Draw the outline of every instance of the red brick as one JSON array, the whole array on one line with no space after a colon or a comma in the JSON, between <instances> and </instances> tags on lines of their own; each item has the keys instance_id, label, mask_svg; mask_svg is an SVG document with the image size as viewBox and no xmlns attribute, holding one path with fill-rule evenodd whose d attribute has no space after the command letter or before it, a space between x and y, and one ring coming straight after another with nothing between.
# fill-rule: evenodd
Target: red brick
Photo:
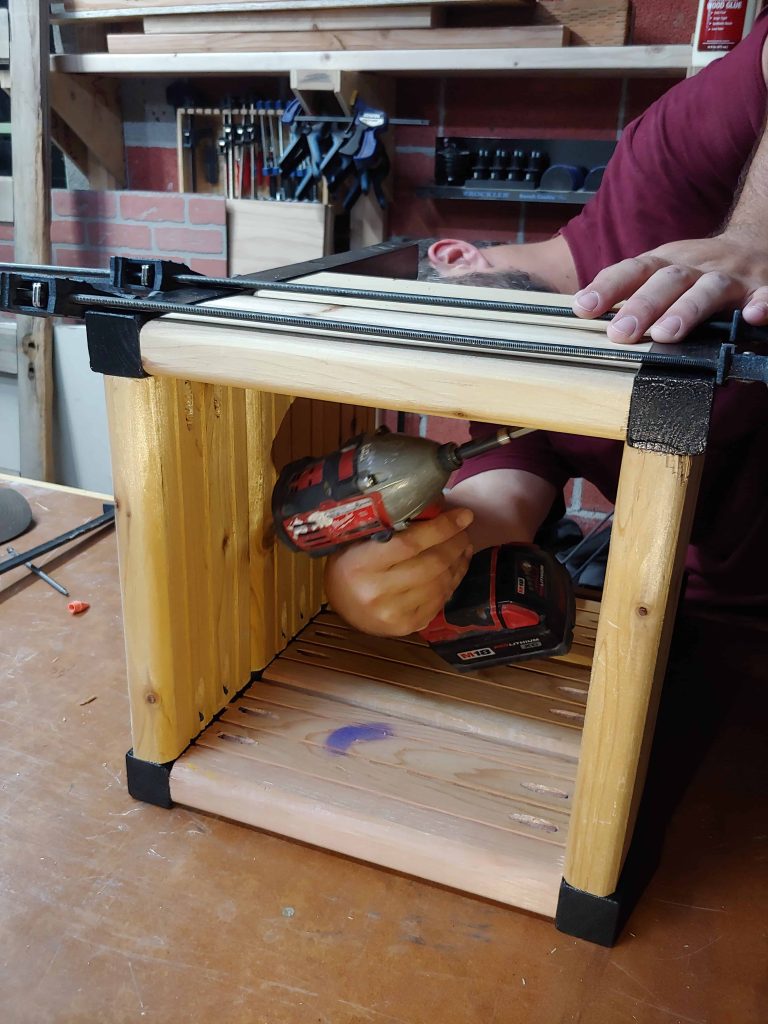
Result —
<instances>
[{"instance_id":1,"label":"red brick","mask_svg":"<svg viewBox=\"0 0 768 1024\"><path fill-rule=\"evenodd\" d=\"M226 221L226 205L222 197L212 198L188 198L188 217L189 223L199 225L224 225Z\"/></svg>"},{"instance_id":2,"label":"red brick","mask_svg":"<svg viewBox=\"0 0 768 1024\"><path fill-rule=\"evenodd\" d=\"M4 245L0 244L0 262L14 262L14 245Z\"/></svg>"},{"instance_id":3,"label":"red brick","mask_svg":"<svg viewBox=\"0 0 768 1024\"><path fill-rule=\"evenodd\" d=\"M96 222L89 225L88 235L90 244L98 247L117 248L131 248L147 250L152 246L151 231L149 227L133 225L125 225L112 222L101 223Z\"/></svg>"},{"instance_id":4,"label":"red brick","mask_svg":"<svg viewBox=\"0 0 768 1024\"><path fill-rule=\"evenodd\" d=\"M209 259L211 260L193 258L187 262L191 269L199 273L212 277L224 277L228 275L228 265L226 259Z\"/></svg>"},{"instance_id":5,"label":"red brick","mask_svg":"<svg viewBox=\"0 0 768 1024\"><path fill-rule=\"evenodd\" d=\"M0 223L0 239L5 240L13 240L14 236L14 225L11 223Z\"/></svg>"},{"instance_id":6,"label":"red brick","mask_svg":"<svg viewBox=\"0 0 768 1024\"><path fill-rule=\"evenodd\" d=\"M634 4L634 21L632 41L638 45L661 44L689 44L694 31L698 6L697 0L679 0L671 5L668 0L637 0Z\"/></svg>"},{"instance_id":7,"label":"red brick","mask_svg":"<svg viewBox=\"0 0 768 1024\"><path fill-rule=\"evenodd\" d=\"M52 221L50 233L52 243L66 243L78 245L83 243L85 238L85 225L82 220L56 219Z\"/></svg>"},{"instance_id":8,"label":"red brick","mask_svg":"<svg viewBox=\"0 0 768 1024\"><path fill-rule=\"evenodd\" d=\"M116 194L112 192L77 190L73 191L61 190L54 190L52 196L53 213L61 217L95 218L108 219L116 216L117 208Z\"/></svg>"},{"instance_id":9,"label":"red brick","mask_svg":"<svg viewBox=\"0 0 768 1024\"><path fill-rule=\"evenodd\" d=\"M608 512L613 506L611 502L607 500L597 488L586 480L582 480L582 486L581 509L585 511Z\"/></svg>"},{"instance_id":10,"label":"red brick","mask_svg":"<svg viewBox=\"0 0 768 1024\"><path fill-rule=\"evenodd\" d=\"M120 198L120 210L122 218L126 220L161 221L183 223L185 218L185 202L182 196L169 196L163 193L150 195L125 193Z\"/></svg>"},{"instance_id":11,"label":"red brick","mask_svg":"<svg viewBox=\"0 0 768 1024\"><path fill-rule=\"evenodd\" d=\"M165 252L188 252L218 254L224 253L224 232L217 230L213 230L182 228L155 228L155 242L158 249Z\"/></svg>"},{"instance_id":12,"label":"red brick","mask_svg":"<svg viewBox=\"0 0 768 1024\"><path fill-rule=\"evenodd\" d=\"M156 147L139 147L134 146L126 148L127 183L129 188L136 191L177 192L179 188L177 160L175 149Z\"/></svg>"},{"instance_id":13,"label":"red brick","mask_svg":"<svg viewBox=\"0 0 768 1024\"><path fill-rule=\"evenodd\" d=\"M82 248L72 249L60 246L53 246L52 262L58 266L70 266L84 268L101 268L108 267L110 254L106 251L100 251Z\"/></svg>"}]
</instances>

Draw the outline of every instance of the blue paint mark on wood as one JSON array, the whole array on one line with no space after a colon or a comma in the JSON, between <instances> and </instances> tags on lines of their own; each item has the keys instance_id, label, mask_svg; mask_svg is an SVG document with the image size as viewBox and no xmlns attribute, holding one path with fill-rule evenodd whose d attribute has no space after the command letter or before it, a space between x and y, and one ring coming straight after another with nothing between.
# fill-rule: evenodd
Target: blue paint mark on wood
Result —
<instances>
[{"instance_id":1,"label":"blue paint mark on wood","mask_svg":"<svg viewBox=\"0 0 768 1024\"><path fill-rule=\"evenodd\" d=\"M373 723L375 724L365 724L345 726L335 730L328 736L325 745L330 752L345 755L353 744L359 742L366 742L384 739L393 736L393 729L387 724Z\"/></svg>"}]
</instances>

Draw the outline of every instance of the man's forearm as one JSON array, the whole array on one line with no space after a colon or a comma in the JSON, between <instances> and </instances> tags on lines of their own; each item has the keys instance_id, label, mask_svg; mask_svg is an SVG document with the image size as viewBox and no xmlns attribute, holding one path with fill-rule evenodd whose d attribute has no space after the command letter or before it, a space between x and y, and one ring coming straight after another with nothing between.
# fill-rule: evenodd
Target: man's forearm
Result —
<instances>
[{"instance_id":1,"label":"man's forearm","mask_svg":"<svg viewBox=\"0 0 768 1024\"><path fill-rule=\"evenodd\" d=\"M724 226L724 233L760 239L760 245L764 247L768 225L768 122L764 121L762 134L757 143L750 164L745 170L736 201Z\"/></svg>"}]
</instances>

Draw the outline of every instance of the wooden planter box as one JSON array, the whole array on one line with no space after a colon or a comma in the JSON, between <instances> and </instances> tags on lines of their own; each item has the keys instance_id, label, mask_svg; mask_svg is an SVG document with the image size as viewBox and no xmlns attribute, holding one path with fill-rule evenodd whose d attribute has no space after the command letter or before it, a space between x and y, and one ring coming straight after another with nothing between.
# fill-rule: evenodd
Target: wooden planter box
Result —
<instances>
[{"instance_id":1,"label":"wooden planter box","mask_svg":"<svg viewBox=\"0 0 768 1024\"><path fill-rule=\"evenodd\" d=\"M622 911L620 878L641 794L685 550L703 457L625 446L603 604L580 603L576 644L568 657L458 676L416 640L390 641L358 635L322 607L321 565L274 544L269 505L276 469L293 457L327 451L372 422L372 408L385 407L502 422L625 440L636 371L366 343L313 334L165 317L146 324L140 335L145 380L107 378L133 739L128 782L134 795L160 803L175 801L559 919L560 928L601 941L612 942ZM268 305L322 315L328 302L279 298L225 300L237 307ZM373 311L357 306L345 314L369 321ZM398 315L412 325L420 315L410 309ZM511 329L484 319L478 329ZM379 282L339 277L362 288Z\"/></svg>"}]
</instances>

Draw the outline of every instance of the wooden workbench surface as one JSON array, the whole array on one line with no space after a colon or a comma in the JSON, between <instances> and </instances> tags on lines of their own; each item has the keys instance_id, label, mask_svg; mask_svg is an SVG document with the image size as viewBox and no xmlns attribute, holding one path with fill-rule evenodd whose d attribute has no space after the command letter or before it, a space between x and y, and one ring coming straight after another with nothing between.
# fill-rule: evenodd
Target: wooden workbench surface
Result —
<instances>
[{"instance_id":1,"label":"wooden workbench surface","mask_svg":"<svg viewBox=\"0 0 768 1024\"><path fill-rule=\"evenodd\" d=\"M768 998L765 969L766 813L764 654L757 639L728 632L728 658L714 658L726 631L698 626L696 667L691 665L691 625L685 635L691 685L686 704L714 707L721 726L676 815L658 871L617 947L609 951L557 933L551 922L179 807L167 811L134 802L125 791L124 754L130 743L114 534L111 530L66 552L39 559L74 595L92 604L85 616L69 616L64 598L21 570L0 578L0 878L0 971L4 1020L15 1023L156 1021L162 1024L315 1024L554 1024L579 1020L581 1024L762 1023ZM33 532L12 542L21 551L102 511L98 499L24 484L37 522ZM726 704L740 680L739 697Z\"/></svg>"}]
</instances>

